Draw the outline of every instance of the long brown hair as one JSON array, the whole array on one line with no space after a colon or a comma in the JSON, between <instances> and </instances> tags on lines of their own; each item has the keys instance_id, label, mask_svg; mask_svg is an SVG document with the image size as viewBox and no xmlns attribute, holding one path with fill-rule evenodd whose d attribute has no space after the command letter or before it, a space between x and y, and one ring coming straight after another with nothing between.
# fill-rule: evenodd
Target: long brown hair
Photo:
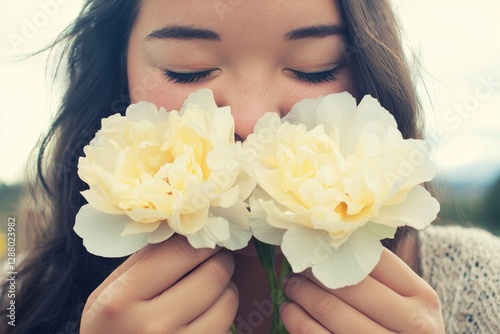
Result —
<instances>
[{"instance_id":1,"label":"long brown hair","mask_svg":"<svg viewBox=\"0 0 500 334\"><path fill-rule=\"evenodd\" d=\"M389 1L378 1L351 0L337 2L342 14L343 23L347 32L346 43L344 50L345 55L351 62L355 86L359 97L369 94L377 98L385 108L393 114L400 130L405 138L421 138L422 116L420 110L420 106L411 72L404 53L401 36L401 30L395 17Z\"/></svg>"},{"instance_id":2,"label":"long brown hair","mask_svg":"<svg viewBox=\"0 0 500 334\"><path fill-rule=\"evenodd\" d=\"M47 214L34 214L38 221L30 223L43 225L33 249L18 271L16 298L16 326L9 328L9 333L77 333L82 310L88 296L124 259L106 259L94 256L86 252L81 240L73 231L75 215L85 202L79 193L86 187L77 175L77 160L83 153L83 148L98 129L101 119L117 112L123 112L130 102L128 92L125 53L130 30L140 7L140 1L104 0L87 0L79 16L54 44L63 46L62 59L66 60L67 88L60 109L47 135L42 141L38 156L36 194L41 195L37 203ZM379 99L382 105L393 113L405 138L420 137L419 105L401 44L400 33L388 0L337 0L347 34L347 43L344 51L351 64L358 96L369 94ZM7 323L6 319L8 302L7 293L8 285L4 284L2 298L0 331L6 332ZM406 232L399 232L395 241L383 241L388 248L395 249L397 243Z\"/></svg>"}]
</instances>

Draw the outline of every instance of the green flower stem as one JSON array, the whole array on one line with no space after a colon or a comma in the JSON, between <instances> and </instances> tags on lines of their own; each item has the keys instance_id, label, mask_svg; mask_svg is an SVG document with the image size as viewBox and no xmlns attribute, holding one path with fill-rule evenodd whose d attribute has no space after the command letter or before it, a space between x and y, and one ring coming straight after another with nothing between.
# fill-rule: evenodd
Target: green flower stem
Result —
<instances>
[{"instance_id":1,"label":"green flower stem","mask_svg":"<svg viewBox=\"0 0 500 334\"><path fill-rule=\"evenodd\" d=\"M238 332L234 323L231 325L231 330L232 334L238 334Z\"/></svg>"},{"instance_id":2,"label":"green flower stem","mask_svg":"<svg viewBox=\"0 0 500 334\"><path fill-rule=\"evenodd\" d=\"M283 280L290 271L291 273L291 267L287 260L283 256L283 260L278 279L275 270L275 246L264 243L254 239L260 262L264 268L270 285L270 289L272 296L272 301L274 306L273 319L271 334L288 334L281 321L279 310L282 303L286 301L286 298L283 291Z\"/></svg>"},{"instance_id":3,"label":"green flower stem","mask_svg":"<svg viewBox=\"0 0 500 334\"><path fill-rule=\"evenodd\" d=\"M278 280L278 286L279 292L277 295L277 299L276 303L278 306L278 312L281 307L281 306L287 299L284 293L283 284L284 279L289 275L292 271L291 267L287 259L283 256L279 275ZM281 318L279 318L279 329L278 334L288 334L288 333L283 324L281 320Z\"/></svg>"},{"instance_id":4,"label":"green flower stem","mask_svg":"<svg viewBox=\"0 0 500 334\"><path fill-rule=\"evenodd\" d=\"M280 295L281 294L279 290L278 291L278 286L275 273L274 268L270 268L272 269L266 269L266 273L270 284L270 290L272 295L276 294L276 296ZM272 333L280 333L280 326L279 307L278 300L272 300L274 307L273 318L272 329Z\"/></svg>"},{"instance_id":5,"label":"green flower stem","mask_svg":"<svg viewBox=\"0 0 500 334\"><path fill-rule=\"evenodd\" d=\"M279 276L278 283L278 287L279 291L283 292L283 293L280 293L278 297L279 297L278 302L281 307L281 304L287 300L283 290L283 282L286 277L292 272L291 266L286 258L287 257L283 257Z\"/></svg>"},{"instance_id":6,"label":"green flower stem","mask_svg":"<svg viewBox=\"0 0 500 334\"><path fill-rule=\"evenodd\" d=\"M254 239L254 243L259 257L259 259L262 265L266 271L269 269L274 271L275 257L275 246L268 244L267 244L256 239Z\"/></svg>"}]
</instances>

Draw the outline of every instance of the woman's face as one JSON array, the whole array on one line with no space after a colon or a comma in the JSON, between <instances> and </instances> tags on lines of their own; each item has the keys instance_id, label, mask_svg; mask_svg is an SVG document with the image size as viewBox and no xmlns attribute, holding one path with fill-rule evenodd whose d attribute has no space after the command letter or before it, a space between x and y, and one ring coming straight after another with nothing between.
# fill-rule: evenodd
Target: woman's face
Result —
<instances>
[{"instance_id":1,"label":"woman's face","mask_svg":"<svg viewBox=\"0 0 500 334\"><path fill-rule=\"evenodd\" d=\"M235 121L236 136L244 140L253 130L255 122L266 112L273 111L285 115L295 103L303 99L344 91L353 92L351 72L344 56L343 37L339 10L333 0L216 0L144 0L131 33L127 54L127 65L130 95L132 103L142 100L150 101L169 110L180 108L187 95L202 88L211 88L219 106L230 105Z\"/></svg>"}]
</instances>

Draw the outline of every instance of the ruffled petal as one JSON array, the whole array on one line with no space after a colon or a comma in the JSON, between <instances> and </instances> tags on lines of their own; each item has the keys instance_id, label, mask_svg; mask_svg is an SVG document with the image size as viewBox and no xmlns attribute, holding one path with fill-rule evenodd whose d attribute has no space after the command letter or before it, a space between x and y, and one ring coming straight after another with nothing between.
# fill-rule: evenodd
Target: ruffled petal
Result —
<instances>
[{"instance_id":1,"label":"ruffled petal","mask_svg":"<svg viewBox=\"0 0 500 334\"><path fill-rule=\"evenodd\" d=\"M295 273L301 272L307 268L312 267L318 263L328 258L333 250L329 243L330 239L328 233L323 231L310 229L295 225L291 225L286 231L283 236L283 240L281 246L283 253L287 259Z\"/></svg>"},{"instance_id":2,"label":"ruffled petal","mask_svg":"<svg viewBox=\"0 0 500 334\"><path fill-rule=\"evenodd\" d=\"M335 139L339 140L339 146L341 151L345 157L355 154L357 149L358 141L363 133L363 129L369 121L376 122L386 127L392 127L396 128L397 124L394 118L388 111L383 108L377 100L370 96L366 95L357 107L355 97L346 92L328 95L324 98L318 107L317 116L317 124L324 124L325 128L325 132L330 134Z\"/></svg>"},{"instance_id":3,"label":"ruffled petal","mask_svg":"<svg viewBox=\"0 0 500 334\"><path fill-rule=\"evenodd\" d=\"M372 238L379 240L387 239L391 239L394 238L395 234L397 231L397 227L390 226L377 224L372 222L369 222L362 228L367 235L371 235Z\"/></svg>"},{"instance_id":4,"label":"ruffled petal","mask_svg":"<svg viewBox=\"0 0 500 334\"><path fill-rule=\"evenodd\" d=\"M291 265L294 272L300 272L310 267L315 277L327 287L334 289L349 285L357 284L368 275L378 262L383 248L380 242L379 236L391 233L386 227L381 229L373 224L368 227L361 228L356 231L337 249L331 246L331 240L327 232L308 229L297 226L292 226L286 231L281 248L284 254Z\"/></svg>"},{"instance_id":5,"label":"ruffled petal","mask_svg":"<svg viewBox=\"0 0 500 334\"><path fill-rule=\"evenodd\" d=\"M227 240L230 238L229 226L227 225L229 224L227 220L221 217L209 217L206 222L203 228L199 231L195 233L186 235L188 240L192 247L197 248L215 248L216 244L219 242Z\"/></svg>"},{"instance_id":6,"label":"ruffled petal","mask_svg":"<svg viewBox=\"0 0 500 334\"><path fill-rule=\"evenodd\" d=\"M251 207L250 224L254 237L259 240L265 243L273 245L280 245L282 242L283 236L286 230L287 229L282 229L271 226L267 221L267 213L263 209L259 201L251 197L250 199Z\"/></svg>"},{"instance_id":7,"label":"ruffled petal","mask_svg":"<svg viewBox=\"0 0 500 334\"><path fill-rule=\"evenodd\" d=\"M397 128L397 123L393 115L389 113L386 109L382 107L379 101L370 95L365 95L357 107L357 110L360 115L370 119L372 121L382 124L387 127L393 128ZM367 121L365 120L360 122L363 123Z\"/></svg>"},{"instance_id":8,"label":"ruffled petal","mask_svg":"<svg viewBox=\"0 0 500 334\"><path fill-rule=\"evenodd\" d=\"M209 206L205 206L196 210L191 213L180 214L172 215L169 220L169 224L172 229L177 233L184 235L192 234L197 232L203 229L208 216Z\"/></svg>"},{"instance_id":9,"label":"ruffled petal","mask_svg":"<svg viewBox=\"0 0 500 334\"><path fill-rule=\"evenodd\" d=\"M243 201L247 199L252 193L256 187L256 181L254 178L250 177L250 175L241 169L236 178L234 183L238 185L239 187L239 200Z\"/></svg>"},{"instance_id":10,"label":"ruffled petal","mask_svg":"<svg viewBox=\"0 0 500 334\"><path fill-rule=\"evenodd\" d=\"M133 209L125 212L127 216L129 216L132 220L140 222L148 223L152 223L169 218L169 215L165 212L160 210L148 208L137 207Z\"/></svg>"},{"instance_id":11,"label":"ruffled petal","mask_svg":"<svg viewBox=\"0 0 500 334\"><path fill-rule=\"evenodd\" d=\"M440 209L440 206L438 202L435 198L431 197L430 193L421 186L417 186L408 193L406 200L394 205L382 206L377 217L372 218L372 221L379 224L397 227L406 225L411 226L417 229L423 229L435 220Z\"/></svg>"},{"instance_id":12,"label":"ruffled petal","mask_svg":"<svg viewBox=\"0 0 500 334\"><path fill-rule=\"evenodd\" d=\"M205 88L189 94L187 99L185 100L182 108L179 114L182 115L185 111L188 108L189 104L193 104L203 108L208 111L214 111L217 107L212 91L209 89Z\"/></svg>"},{"instance_id":13,"label":"ruffled petal","mask_svg":"<svg viewBox=\"0 0 500 334\"><path fill-rule=\"evenodd\" d=\"M306 126L307 130L312 130L316 125L322 123L316 123L316 120L310 115L315 115L319 104L322 102L322 98L315 99L305 99L295 104L290 111L281 119L285 122L292 124L302 124Z\"/></svg>"},{"instance_id":14,"label":"ruffled petal","mask_svg":"<svg viewBox=\"0 0 500 334\"><path fill-rule=\"evenodd\" d=\"M160 224L160 222L148 223L142 223L134 221L131 221L124 226L123 231L121 234L122 237L125 237L131 235L145 233L150 233L156 230Z\"/></svg>"},{"instance_id":15,"label":"ruffled petal","mask_svg":"<svg viewBox=\"0 0 500 334\"><path fill-rule=\"evenodd\" d=\"M228 208L212 207L210 211L214 217L222 217L228 221L229 237L227 240L220 240L217 244L230 250L235 250L243 248L247 246L250 239L251 239L252 235L249 224L249 213L244 202L236 202L233 206Z\"/></svg>"},{"instance_id":16,"label":"ruffled petal","mask_svg":"<svg viewBox=\"0 0 500 334\"><path fill-rule=\"evenodd\" d=\"M368 117L365 115L359 115L356 109L356 102L355 98L345 91L344 93L332 94L325 97L321 102L318 107L316 115L316 122L323 125L325 129L325 133L329 134L338 144L342 154L346 157L354 153L356 148L362 126L364 125L363 119L358 119L362 116Z\"/></svg>"},{"instance_id":17,"label":"ruffled petal","mask_svg":"<svg viewBox=\"0 0 500 334\"><path fill-rule=\"evenodd\" d=\"M149 243L159 243L164 241L170 238L174 233L174 232L169 226L167 222L161 222L161 223L157 229L149 234L147 241Z\"/></svg>"},{"instance_id":18,"label":"ruffled petal","mask_svg":"<svg viewBox=\"0 0 500 334\"><path fill-rule=\"evenodd\" d=\"M136 234L123 237L121 235L126 224L132 221L125 215L116 215L104 213L96 210L91 206L87 204L80 209L76 216L74 231L83 239L83 243L89 253L100 256L113 258L127 256L139 250L147 244L148 233Z\"/></svg>"},{"instance_id":19,"label":"ruffled petal","mask_svg":"<svg viewBox=\"0 0 500 334\"><path fill-rule=\"evenodd\" d=\"M158 110L155 104L145 101L139 101L139 102L132 104L128 106L126 112L126 116L128 121L137 123L142 122L149 122L153 124L157 123L159 119Z\"/></svg>"},{"instance_id":20,"label":"ruffled petal","mask_svg":"<svg viewBox=\"0 0 500 334\"><path fill-rule=\"evenodd\" d=\"M322 248L317 252L322 255L316 263L312 267L312 272L317 279L328 288L335 289L356 284L360 282L369 275L380 259L383 247L380 241L373 237L372 233L362 228L352 234L350 238L337 250L330 248ZM325 245L326 241L322 241L321 245Z\"/></svg>"},{"instance_id":21,"label":"ruffled petal","mask_svg":"<svg viewBox=\"0 0 500 334\"><path fill-rule=\"evenodd\" d=\"M227 191L221 194L215 203L212 202L212 205L216 205L225 208L230 207L235 204L239 197L240 190L239 189L239 185L236 185Z\"/></svg>"},{"instance_id":22,"label":"ruffled petal","mask_svg":"<svg viewBox=\"0 0 500 334\"><path fill-rule=\"evenodd\" d=\"M266 220L268 224L276 228L285 229L289 227L293 223L295 219L295 214L291 211L284 209L279 203L272 200L265 200L256 198L256 200L260 202L258 205L265 211L267 215ZM254 201L249 202L251 206L251 210L253 210L252 206L253 206Z\"/></svg>"},{"instance_id":23,"label":"ruffled petal","mask_svg":"<svg viewBox=\"0 0 500 334\"><path fill-rule=\"evenodd\" d=\"M97 210L105 213L112 214L122 214L123 210L119 208L116 204L110 202L103 196L101 192L96 189L81 191L82 196L87 200L87 202L90 204Z\"/></svg>"},{"instance_id":24,"label":"ruffled petal","mask_svg":"<svg viewBox=\"0 0 500 334\"><path fill-rule=\"evenodd\" d=\"M235 125L233 116L231 115L231 111L229 107L222 107L213 113L213 122L212 135L225 141L232 143L234 143L234 133Z\"/></svg>"}]
</instances>

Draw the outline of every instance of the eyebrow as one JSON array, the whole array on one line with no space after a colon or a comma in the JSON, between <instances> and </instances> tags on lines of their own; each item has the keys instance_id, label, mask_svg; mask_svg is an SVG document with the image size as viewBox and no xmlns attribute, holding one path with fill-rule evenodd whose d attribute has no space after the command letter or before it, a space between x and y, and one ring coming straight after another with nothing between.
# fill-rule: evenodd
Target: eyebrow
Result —
<instances>
[{"instance_id":1,"label":"eyebrow","mask_svg":"<svg viewBox=\"0 0 500 334\"><path fill-rule=\"evenodd\" d=\"M285 35L285 39L290 41L295 40L305 39L312 38L322 38L330 36L340 35L345 36L346 32L343 26L334 24L335 25L322 25L312 26L295 29L291 31Z\"/></svg>"},{"instance_id":2,"label":"eyebrow","mask_svg":"<svg viewBox=\"0 0 500 334\"><path fill-rule=\"evenodd\" d=\"M145 40L166 39L191 40L199 39L202 40L217 41L221 41L221 38L219 34L211 30L205 29L195 28L184 26L172 25L174 26L166 26L162 28L153 31L147 36Z\"/></svg>"},{"instance_id":3,"label":"eyebrow","mask_svg":"<svg viewBox=\"0 0 500 334\"><path fill-rule=\"evenodd\" d=\"M146 38L146 40L165 39L192 40L199 39L203 40L218 41L222 40L220 35L212 30L175 25L165 27L152 31ZM330 36L341 35L345 36L346 34L345 29L340 25L319 25L315 26L305 27L292 30L285 35L285 39L290 41L311 38L322 38Z\"/></svg>"}]
</instances>

